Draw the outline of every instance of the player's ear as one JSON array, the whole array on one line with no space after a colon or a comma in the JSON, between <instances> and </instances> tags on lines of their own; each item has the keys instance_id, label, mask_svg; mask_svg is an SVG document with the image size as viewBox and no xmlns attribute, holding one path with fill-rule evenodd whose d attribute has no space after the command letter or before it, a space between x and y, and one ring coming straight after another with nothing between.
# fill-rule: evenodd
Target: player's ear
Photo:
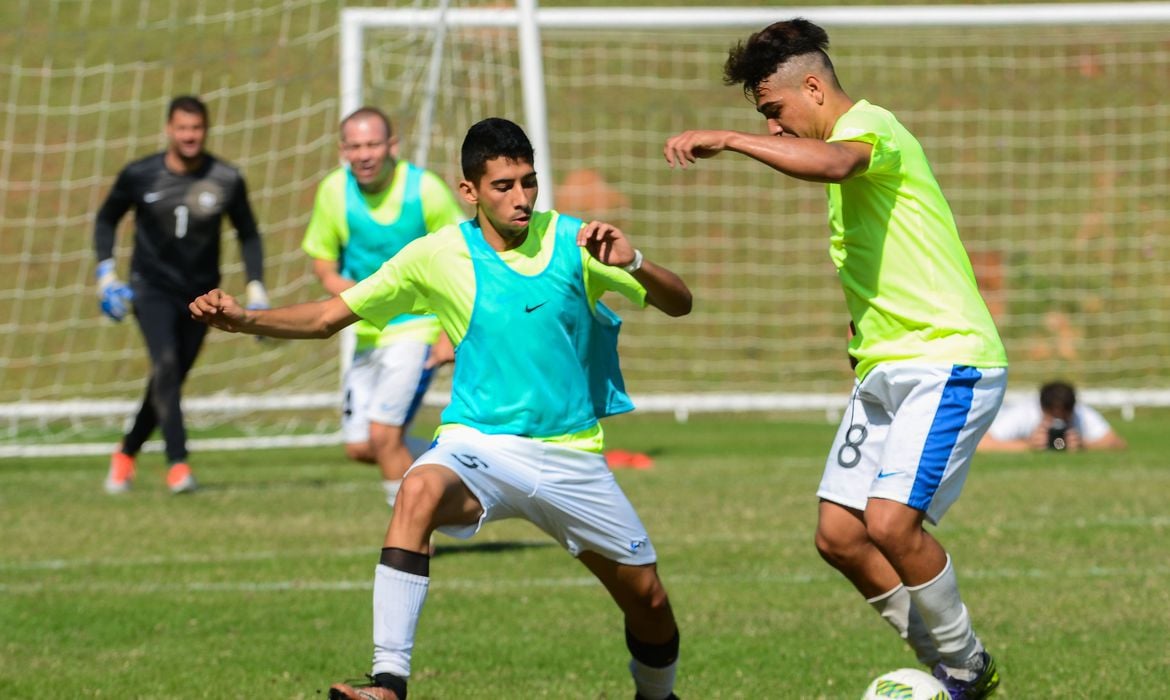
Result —
<instances>
[{"instance_id":1,"label":"player's ear","mask_svg":"<svg viewBox=\"0 0 1170 700\"><path fill-rule=\"evenodd\" d=\"M824 84L820 77L814 74L808 74L805 78L803 87L806 93L819 105L823 105L825 99Z\"/></svg>"},{"instance_id":2,"label":"player's ear","mask_svg":"<svg viewBox=\"0 0 1170 700\"><path fill-rule=\"evenodd\" d=\"M399 157L399 152L400 146L399 141L396 135L390 137L389 142L389 152L392 158L397 160Z\"/></svg>"},{"instance_id":3,"label":"player's ear","mask_svg":"<svg viewBox=\"0 0 1170 700\"><path fill-rule=\"evenodd\" d=\"M477 206L478 202L478 192L475 186L475 184L468 180L464 179L459 182L458 188L461 195L467 203L473 206Z\"/></svg>"}]
</instances>

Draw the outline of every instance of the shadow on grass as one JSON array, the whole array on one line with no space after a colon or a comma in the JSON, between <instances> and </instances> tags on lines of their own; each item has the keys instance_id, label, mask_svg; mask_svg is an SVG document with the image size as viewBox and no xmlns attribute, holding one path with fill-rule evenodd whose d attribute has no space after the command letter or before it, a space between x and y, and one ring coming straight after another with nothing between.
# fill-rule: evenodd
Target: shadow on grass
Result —
<instances>
[{"instance_id":1,"label":"shadow on grass","mask_svg":"<svg viewBox=\"0 0 1170 700\"><path fill-rule=\"evenodd\" d=\"M438 544L435 548L434 557L462 554L486 554L552 547L558 547L556 543L550 540L546 542L536 541L513 541L495 542Z\"/></svg>"}]
</instances>

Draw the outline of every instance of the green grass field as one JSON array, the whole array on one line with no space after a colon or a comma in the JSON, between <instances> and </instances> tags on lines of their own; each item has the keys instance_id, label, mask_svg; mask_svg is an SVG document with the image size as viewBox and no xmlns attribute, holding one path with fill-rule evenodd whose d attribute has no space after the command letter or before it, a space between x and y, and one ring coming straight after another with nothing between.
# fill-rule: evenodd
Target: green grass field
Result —
<instances>
[{"instance_id":1,"label":"green grass field","mask_svg":"<svg viewBox=\"0 0 1170 700\"><path fill-rule=\"evenodd\" d=\"M324 449L198 454L194 463L206 489L190 498L165 494L159 455L143 456L135 493L109 498L99 488L105 466L100 459L5 460L0 470L0 698L316 698L331 682L365 673L369 665L371 576L388 516L372 469L345 462L337 449ZM653 535L682 631L683 649L678 691L682 698L858 698L872 676L913 663L913 657L842 579L821 562L811 544L815 513L814 491L833 427L822 418L697 416L684 425L662 418L634 416L610 421L610 446L647 451L658 459L654 470L618 474ZM1170 566L1166 558L1170 478L1161 449L1167 412L1140 412L1134 422L1115 424L1132 444L1127 454L980 456L963 497L937 531L954 556L977 628L1002 665L1002 698L1160 698L1170 696ZM618 612L584 569L528 524L511 521L490 526L470 543L440 538L431 591L420 627L411 692L412 700L473 698L629 698L632 693Z\"/></svg>"}]
</instances>

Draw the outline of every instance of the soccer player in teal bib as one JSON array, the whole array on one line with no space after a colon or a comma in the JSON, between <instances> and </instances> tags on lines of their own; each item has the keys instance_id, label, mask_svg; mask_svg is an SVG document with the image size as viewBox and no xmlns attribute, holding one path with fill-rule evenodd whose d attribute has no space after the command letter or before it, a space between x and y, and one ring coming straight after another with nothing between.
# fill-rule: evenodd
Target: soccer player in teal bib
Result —
<instances>
[{"instance_id":1,"label":"soccer player in teal bib","mask_svg":"<svg viewBox=\"0 0 1170 700\"><path fill-rule=\"evenodd\" d=\"M888 111L844 93L827 53L828 38L824 30L804 19L773 24L732 49L725 67L726 83L741 85L768 123L768 135L721 130L686 131L668 139L663 152L669 164L682 166L729 151L743 154L797 179L826 183L831 234L830 253L843 287L853 330L848 349L857 374L856 387L829 455L818 493L820 500L816 545L824 559L841 572L910 645L955 699L972 700L990 695L999 683L996 666L972 628L948 553L923 526L924 519L936 524L961 492L975 448L997 414L1006 384L1007 355L981 296L948 204L915 137Z\"/></svg>"},{"instance_id":2,"label":"soccer player in teal bib","mask_svg":"<svg viewBox=\"0 0 1170 700\"><path fill-rule=\"evenodd\" d=\"M313 260L313 270L328 293L337 294L377 271L382 264L415 239L465 218L450 189L437 175L397 158L399 143L388 117L380 110L369 106L360 108L343 119L340 126L340 152L346 164L329 173L318 186L312 215L301 246ZM348 458L379 465L388 503L393 506L403 476L421 449L412 452L405 433L430 382L434 367L450 359L450 347L435 316L404 313L390 320L383 328L361 320L352 327L354 344L352 360L343 380L342 430Z\"/></svg>"},{"instance_id":3,"label":"soccer player in teal bib","mask_svg":"<svg viewBox=\"0 0 1170 700\"><path fill-rule=\"evenodd\" d=\"M456 537L471 537L485 522L516 517L527 519L553 537L597 577L621 609L637 697L652 700L672 698L680 638L667 595L657 573L655 550L641 521L604 462L601 417L632 410L619 369L616 347L619 319L599 301L604 291L616 291L638 305L651 305L674 317L689 313L692 301L688 288L677 275L645 258L619 229L599 221L587 224L556 212L533 212L538 189L532 147L523 131L510 121L493 117L471 126L463 145L461 195L477 209L475 219L414 241L364 281L328 300L260 312L247 311L221 290L213 290L190 303L193 318L226 330L288 338L326 337L362 318L380 327L399 314L432 310L455 345L456 360L451 402L444 412L433 448L417 459L403 481L374 578L374 660L371 686L333 685L329 697L374 700L405 700L415 630L429 585L428 537L436 529Z\"/></svg>"}]
</instances>

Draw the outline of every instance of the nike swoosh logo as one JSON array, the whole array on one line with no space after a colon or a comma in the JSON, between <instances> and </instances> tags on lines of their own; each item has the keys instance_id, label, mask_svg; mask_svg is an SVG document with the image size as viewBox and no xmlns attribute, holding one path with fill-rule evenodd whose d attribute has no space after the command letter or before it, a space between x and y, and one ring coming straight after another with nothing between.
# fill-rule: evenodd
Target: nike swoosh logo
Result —
<instances>
[{"instance_id":1,"label":"nike swoosh logo","mask_svg":"<svg viewBox=\"0 0 1170 700\"><path fill-rule=\"evenodd\" d=\"M526 305L524 310L528 313L532 312L548 303L547 301L538 304L530 307Z\"/></svg>"},{"instance_id":2,"label":"nike swoosh logo","mask_svg":"<svg viewBox=\"0 0 1170 700\"><path fill-rule=\"evenodd\" d=\"M153 203L159 201L163 196L163 192L153 192L144 194L143 198L144 202L149 203Z\"/></svg>"},{"instance_id":3,"label":"nike swoosh logo","mask_svg":"<svg viewBox=\"0 0 1170 700\"><path fill-rule=\"evenodd\" d=\"M876 475L878 479L882 479L899 474L901 472L880 472Z\"/></svg>"}]
</instances>

